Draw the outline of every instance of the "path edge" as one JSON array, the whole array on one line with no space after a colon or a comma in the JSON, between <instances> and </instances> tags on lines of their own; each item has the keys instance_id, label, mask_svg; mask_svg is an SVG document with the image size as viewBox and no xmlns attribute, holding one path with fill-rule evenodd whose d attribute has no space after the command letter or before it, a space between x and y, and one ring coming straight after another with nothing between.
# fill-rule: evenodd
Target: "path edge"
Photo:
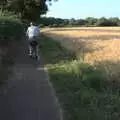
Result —
<instances>
[{"instance_id":1,"label":"path edge","mask_svg":"<svg viewBox=\"0 0 120 120\"><path fill-rule=\"evenodd\" d=\"M44 66L45 76L46 74L46 79L48 82L48 83L50 86L52 90L52 92L55 97L55 103L57 107L58 105L59 111L60 120L64 120L63 117L63 111L60 104L58 99L56 95L56 93L54 89L53 85L50 81L50 79L47 68Z\"/></svg>"}]
</instances>

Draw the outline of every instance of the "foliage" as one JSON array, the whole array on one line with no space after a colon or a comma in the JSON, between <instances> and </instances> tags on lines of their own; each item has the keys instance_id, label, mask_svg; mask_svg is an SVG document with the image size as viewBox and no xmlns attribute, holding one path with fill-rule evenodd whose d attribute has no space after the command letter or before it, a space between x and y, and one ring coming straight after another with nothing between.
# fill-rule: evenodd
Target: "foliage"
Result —
<instances>
[{"instance_id":1,"label":"foliage","mask_svg":"<svg viewBox=\"0 0 120 120\"><path fill-rule=\"evenodd\" d=\"M107 18L109 19L103 17L98 19L99 18L95 18L89 17L85 19L77 19L77 20L73 18L71 19L65 19L50 17L43 17L37 22L43 25L44 26L56 27L60 27L71 26L69 27L76 26L119 26L120 24L120 19L116 17L111 18Z\"/></svg>"},{"instance_id":2,"label":"foliage","mask_svg":"<svg viewBox=\"0 0 120 120\"><path fill-rule=\"evenodd\" d=\"M51 2L53 0L2 0L1 2L0 0L1 10L2 11L6 10L16 13L14 14L19 14L19 16L23 19L28 19L34 21L39 18L41 14L45 14L47 11L48 10L47 1Z\"/></svg>"},{"instance_id":3,"label":"foliage","mask_svg":"<svg viewBox=\"0 0 120 120\"><path fill-rule=\"evenodd\" d=\"M16 20L13 18L10 19L9 17L1 17L0 20L0 40L7 40L16 39L17 37L17 40L21 38L23 36L24 32L24 25L18 20Z\"/></svg>"}]
</instances>

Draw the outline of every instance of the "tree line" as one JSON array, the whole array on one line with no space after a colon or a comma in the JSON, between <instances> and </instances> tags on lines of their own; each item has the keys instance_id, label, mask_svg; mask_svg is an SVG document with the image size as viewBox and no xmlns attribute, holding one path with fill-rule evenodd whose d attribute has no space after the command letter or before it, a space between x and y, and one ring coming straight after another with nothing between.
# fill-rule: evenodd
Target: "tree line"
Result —
<instances>
[{"instance_id":1,"label":"tree line","mask_svg":"<svg viewBox=\"0 0 120 120\"><path fill-rule=\"evenodd\" d=\"M90 17L83 19L73 19L75 18L69 19L65 19L50 17L42 17L41 19L40 17L39 24L40 22L40 27L47 27L45 26L50 27L60 27L71 26L69 27L74 26L120 26L120 19L118 17L104 18L106 17L96 18Z\"/></svg>"}]
</instances>

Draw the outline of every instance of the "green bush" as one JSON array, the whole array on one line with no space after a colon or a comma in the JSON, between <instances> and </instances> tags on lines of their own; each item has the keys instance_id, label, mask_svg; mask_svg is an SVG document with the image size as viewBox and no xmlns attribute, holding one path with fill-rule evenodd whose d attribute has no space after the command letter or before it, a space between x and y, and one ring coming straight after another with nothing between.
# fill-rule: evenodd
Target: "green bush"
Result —
<instances>
[{"instance_id":1,"label":"green bush","mask_svg":"<svg viewBox=\"0 0 120 120\"><path fill-rule=\"evenodd\" d=\"M19 21L20 20L20 16L8 11L4 11L0 13L0 19L9 20L18 20Z\"/></svg>"},{"instance_id":2,"label":"green bush","mask_svg":"<svg viewBox=\"0 0 120 120\"><path fill-rule=\"evenodd\" d=\"M14 38L17 39L15 38L20 39L23 35L24 31L24 27L23 24L18 21L5 19L0 19L0 35L1 39L0 40L6 40Z\"/></svg>"},{"instance_id":3,"label":"green bush","mask_svg":"<svg viewBox=\"0 0 120 120\"><path fill-rule=\"evenodd\" d=\"M22 24L20 20L20 16L18 15L13 14L12 12L4 11L0 14L0 40L6 40L10 39L8 40L16 38L14 39L20 39L24 33L23 30L24 32L24 24Z\"/></svg>"}]
</instances>

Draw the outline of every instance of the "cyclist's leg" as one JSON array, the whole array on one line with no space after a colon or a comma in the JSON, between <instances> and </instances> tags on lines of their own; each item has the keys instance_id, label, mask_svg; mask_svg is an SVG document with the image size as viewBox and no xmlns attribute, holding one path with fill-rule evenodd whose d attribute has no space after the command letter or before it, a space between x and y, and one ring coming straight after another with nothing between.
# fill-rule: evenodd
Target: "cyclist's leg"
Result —
<instances>
[{"instance_id":1,"label":"cyclist's leg","mask_svg":"<svg viewBox=\"0 0 120 120\"><path fill-rule=\"evenodd\" d=\"M38 47L37 42L34 47L35 56L37 57L38 55Z\"/></svg>"},{"instance_id":2,"label":"cyclist's leg","mask_svg":"<svg viewBox=\"0 0 120 120\"><path fill-rule=\"evenodd\" d=\"M28 48L29 46L29 56L32 56L32 48L30 44L30 42Z\"/></svg>"},{"instance_id":3,"label":"cyclist's leg","mask_svg":"<svg viewBox=\"0 0 120 120\"><path fill-rule=\"evenodd\" d=\"M38 52L37 48L38 46L38 42L37 41L38 37L37 36L35 37L34 38L35 41L34 42L35 47L34 48L36 58L38 56Z\"/></svg>"},{"instance_id":4,"label":"cyclist's leg","mask_svg":"<svg viewBox=\"0 0 120 120\"><path fill-rule=\"evenodd\" d=\"M36 47L37 46L33 45L33 55L35 58L36 54Z\"/></svg>"},{"instance_id":5,"label":"cyclist's leg","mask_svg":"<svg viewBox=\"0 0 120 120\"><path fill-rule=\"evenodd\" d=\"M36 56L39 57L39 46L38 42L39 40L39 36L37 36L36 39Z\"/></svg>"},{"instance_id":6,"label":"cyclist's leg","mask_svg":"<svg viewBox=\"0 0 120 120\"><path fill-rule=\"evenodd\" d=\"M31 56L32 56L32 45L31 47L32 38L28 38L28 55Z\"/></svg>"},{"instance_id":7,"label":"cyclist's leg","mask_svg":"<svg viewBox=\"0 0 120 120\"><path fill-rule=\"evenodd\" d=\"M39 57L39 45L37 43L36 50L37 57Z\"/></svg>"},{"instance_id":8,"label":"cyclist's leg","mask_svg":"<svg viewBox=\"0 0 120 120\"><path fill-rule=\"evenodd\" d=\"M38 56L38 43L36 41L36 45L35 50L36 56Z\"/></svg>"},{"instance_id":9,"label":"cyclist's leg","mask_svg":"<svg viewBox=\"0 0 120 120\"><path fill-rule=\"evenodd\" d=\"M37 44L36 40L33 48L34 54L34 58L38 59L38 42Z\"/></svg>"},{"instance_id":10,"label":"cyclist's leg","mask_svg":"<svg viewBox=\"0 0 120 120\"><path fill-rule=\"evenodd\" d=\"M29 56L32 56L33 54L33 47L30 41L29 46Z\"/></svg>"}]
</instances>

